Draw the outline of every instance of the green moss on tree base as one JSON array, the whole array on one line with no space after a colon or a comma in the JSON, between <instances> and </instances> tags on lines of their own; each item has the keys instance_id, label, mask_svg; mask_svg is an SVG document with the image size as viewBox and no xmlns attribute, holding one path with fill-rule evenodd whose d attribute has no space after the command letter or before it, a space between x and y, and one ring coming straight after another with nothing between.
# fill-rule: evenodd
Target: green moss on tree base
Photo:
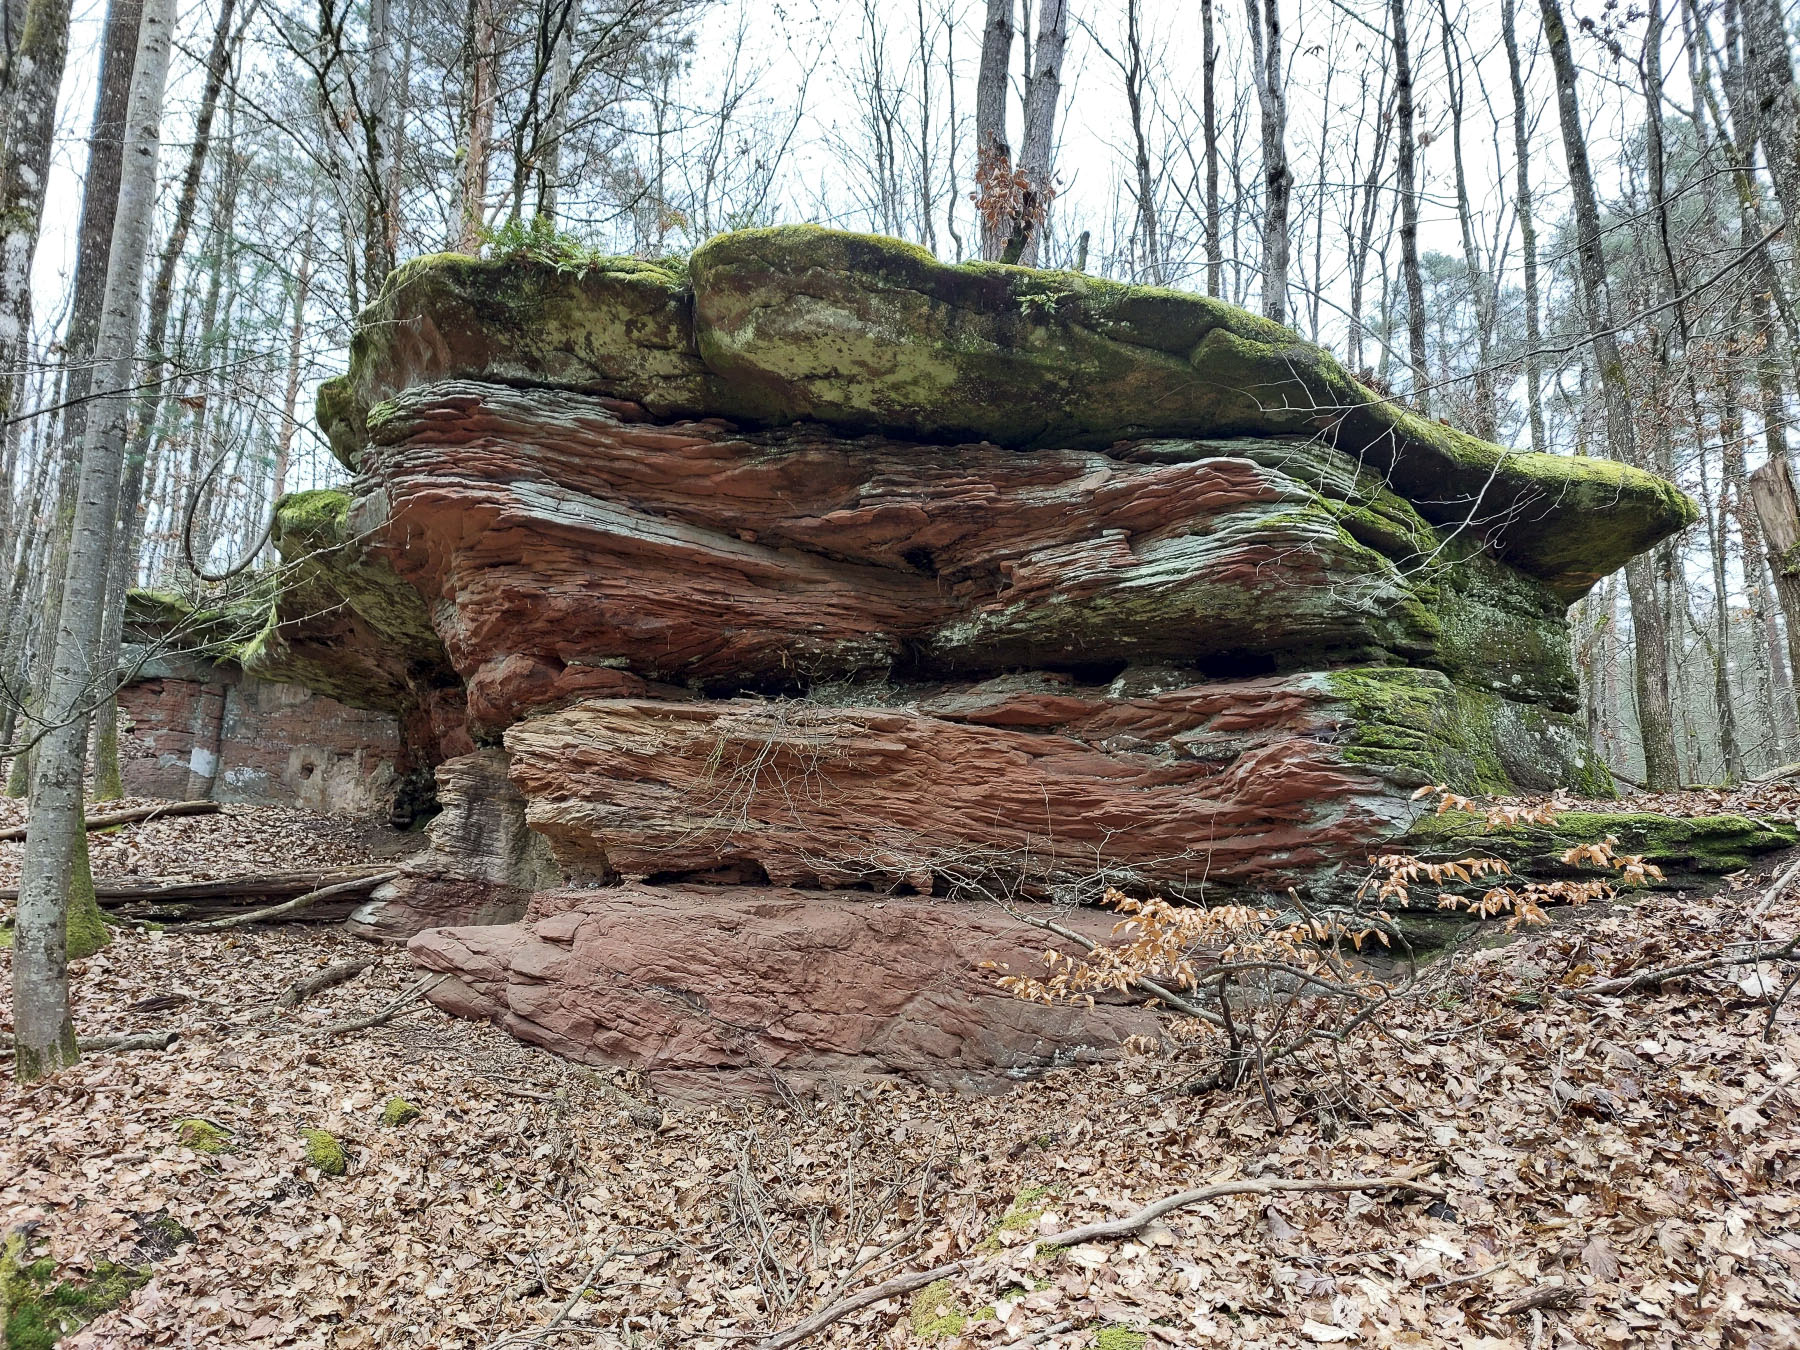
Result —
<instances>
[{"instance_id":1,"label":"green moss on tree base","mask_svg":"<svg viewBox=\"0 0 1800 1350\"><path fill-rule=\"evenodd\" d=\"M344 1176L348 1169L348 1157L341 1143L331 1133L318 1129L302 1129L300 1133L305 1145L305 1154L308 1164L322 1174L332 1176Z\"/></svg>"},{"instance_id":2,"label":"green moss on tree base","mask_svg":"<svg viewBox=\"0 0 1800 1350\"><path fill-rule=\"evenodd\" d=\"M111 931L97 903L85 830L77 830L68 899L66 929L67 956L72 960L89 957L104 947L111 941Z\"/></svg>"}]
</instances>

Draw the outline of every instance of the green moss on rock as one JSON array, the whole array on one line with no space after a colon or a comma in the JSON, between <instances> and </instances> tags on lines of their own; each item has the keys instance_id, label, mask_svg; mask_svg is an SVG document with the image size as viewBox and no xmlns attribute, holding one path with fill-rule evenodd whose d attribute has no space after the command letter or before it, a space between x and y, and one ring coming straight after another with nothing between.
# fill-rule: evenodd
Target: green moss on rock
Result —
<instances>
[{"instance_id":1,"label":"green moss on rock","mask_svg":"<svg viewBox=\"0 0 1800 1350\"><path fill-rule=\"evenodd\" d=\"M368 555L362 547L363 532L352 521L354 501L344 490L319 490L285 495L277 505L271 538L288 571L261 629L238 653L244 671L262 678L303 685L352 706L404 713L418 701L421 690L457 681L422 596L383 559Z\"/></svg>"},{"instance_id":2,"label":"green moss on rock","mask_svg":"<svg viewBox=\"0 0 1800 1350\"><path fill-rule=\"evenodd\" d=\"M1800 844L1800 833L1792 822L1739 816L1681 817L1629 812L1564 811L1553 826L1525 825L1487 829L1483 821L1460 811L1422 817L1401 842L1401 846L1428 858L1484 854L1503 858L1519 870L1535 876L1573 875L1579 870L1561 862L1561 854L1572 847L1615 836L1623 853L1638 854L1665 870L1667 886L1678 886L1750 867L1763 855Z\"/></svg>"},{"instance_id":3,"label":"green moss on rock","mask_svg":"<svg viewBox=\"0 0 1800 1350\"><path fill-rule=\"evenodd\" d=\"M379 1116L382 1125L392 1128L403 1126L419 1118L422 1113L419 1108L401 1097L393 1096L385 1101Z\"/></svg>"},{"instance_id":4,"label":"green moss on rock","mask_svg":"<svg viewBox=\"0 0 1800 1350\"><path fill-rule=\"evenodd\" d=\"M1574 718L1536 704L1519 702L1454 681L1439 671L1412 668L1366 667L1331 671L1319 677L1345 706L1342 752L1346 761L1370 767L1402 788L1441 783L1465 795L1494 795L1568 787L1590 797L1610 797L1614 789L1609 775Z\"/></svg>"},{"instance_id":5,"label":"green moss on rock","mask_svg":"<svg viewBox=\"0 0 1800 1350\"><path fill-rule=\"evenodd\" d=\"M322 1174L335 1177L345 1175L348 1169L348 1157L341 1143L330 1133L320 1129L309 1128L299 1131L304 1144L307 1164Z\"/></svg>"}]
</instances>

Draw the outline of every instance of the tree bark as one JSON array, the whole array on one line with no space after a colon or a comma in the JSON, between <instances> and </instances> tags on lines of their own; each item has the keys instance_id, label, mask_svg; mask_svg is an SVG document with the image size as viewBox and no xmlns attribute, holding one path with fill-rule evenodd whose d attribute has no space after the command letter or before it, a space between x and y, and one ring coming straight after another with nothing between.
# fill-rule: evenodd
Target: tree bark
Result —
<instances>
[{"instance_id":1,"label":"tree bark","mask_svg":"<svg viewBox=\"0 0 1800 1350\"><path fill-rule=\"evenodd\" d=\"M1043 0L1038 22L1035 65L1026 96L1019 168L1026 181L1024 209L1015 224L1004 255L1006 260L1035 266L1046 213L1055 192L1053 173L1056 116L1061 90L1060 72L1066 44L1067 0Z\"/></svg>"},{"instance_id":2,"label":"tree bark","mask_svg":"<svg viewBox=\"0 0 1800 1350\"><path fill-rule=\"evenodd\" d=\"M174 0L145 0L130 106L126 151L96 360L106 393L90 420L81 462L81 482L46 707L51 728L39 748L32 786L30 830L26 841L14 950L15 1069L18 1082L32 1081L78 1057L68 996L67 933L69 886L78 846L82 844L82 765L87 706L93 697L94 662L121 476L145 257L154 216L161 117L174 20Z\"/></svg>"},{"instance_id":3,"label":"tree bark","mask_svg":"<svg viewBox=\"0 0 1800 1350\"><path fill-rule=\"evenodd\" d=\"M1425 306L1418 250L1418 228L1419 220L1412 68L1406 17L1406 0L1390 0L1396 91L1400 226L1403 281L1407 295L1409 350L1413 384L1412 398L1421 414L1430 416L1430 384L1425 339Z\"/></svg>"},{"instance_id":4,"label":"tree bark","mask_svg":"<svg viewBox=\"0 0 1800 1350\"><path fill-rule=\"evenodd\" d=\"M461 252L478 253L486 220L486 199L495 102L497 24L493 0L469 0L465 57L467 88L466 118L468 138L462 169L460 191L460 225L455 247ZM369 277L366 282L372 292L380 283L379 277Z\"/></svg>"},{"instance_id":5,"label":"tree bark","mask_svg":"<svg viewBox=\"0 0 1800 1350\"><path fill-rule=\"evenodd\" d=\"M1573 57L1558 0L1539 0L1543 25L1555 73L1559 116L1578 236L1577 261L1582 296L1602 388L1608 449L1613 458L1632 465L1640 462L1623 359L1612 326L1597 200L1578 103ZM1633 621L1638 719L1645 757L1645 785L1654 791L1678 787L1679 769L1669 675L1667 620L1657 590L1657 568L1652 556L1640 554L1626 565L1626 579Z\"/></svg>"},{"instance_id":6,"label":"tree bark","mask_svg":"<svg viewBox=\"0 0 1800 1350\"><path fill-rule=\"evenodd\" d=\"M1449 96L1453 168L1460 234L1477 331L1477 367L1473 378L1474 408L1472 432L1488 442L1498 440L1498 409L1492 351L1499 299L1480 256L1466 174L1461 131L1464 112L1464 81L1453 38L1446 0L1439 0L1440 40L1446 67L1446 80Z\"/></svg>"},{"instance_id":7,"label":"tree bark","mask_svg":"<svg viewBox=\"0 0 1800 1350\"><path fill-rule=\"evenodd\" d=\"M1767 550L1766 556L1774 578L1777 601L1785 621L1789 670L1800 671L1800 500L1796 496L1790 469L1785 459L1772 458L1750 475L1749 486Z\"/></svg>"},{"instance_id":8,"label":"tree bark","mask_svg":"<svg viewBox=\"0 0 1800 1350\"><path fill-rule=\"evenodd\" d=\"M1216 96L1216 71L1217 53L1214 10L1215 0L1201 0L1202 32L1202 110L1205 166L1205 222L1207 273L1207 295L1216 298L1222 297L1223 269L1223 251L1220 233L1219 162Z\"/></svg>"},{"instance_id":9,"label":"tree bark","mask_svg":"<svg viewBox=\"0 0 1800 1350\"><path fill-rule=\"evenodd\" d=\"M1281 33L1278 0L1261 0L1260 15L1257 0L1246 0L1252 44L1253 75L1259 101L1263 165L1262 280L1262 314L1278 322L1286 323L1288 307L1288 275L1290 246L1288 222L1291 181L1285 149L1286 123L1286 102L1281 61Z\"/></svg>"},{"instance_id":10,"label":"tree bark","mask_svg":"<svg viewBox=\"0 0 1800 1350\"><path fill-rule=\"evenodd\" d=\"M1521 241L1526 352L1523 366L1532 451L1542 454L1548 450L1541 396L1540 313L1537 244L1530 176L1526 102L1515 24L1515 0L1501 0L1502 36L1506 50L1513 103L1512 122L1515 158L1516 204Z\"/></svg>"},{"instance_id":11,"label":"tree bark","mask_svg":"<svg viewBox=\"0 0 1800 1350\"><path fill-rule=\"evenodd\" d=\"M1011 173L1011 154L1006 132L1006 110L1012 48L1015 35L1013 23L1014 0L988 0L978 75L975 116L978 165L985 177ZM982 257L990 262L1000 260L1011 232L1010 222L992 219L983 212L980 230Z\"/></svg>"}]
</instances>

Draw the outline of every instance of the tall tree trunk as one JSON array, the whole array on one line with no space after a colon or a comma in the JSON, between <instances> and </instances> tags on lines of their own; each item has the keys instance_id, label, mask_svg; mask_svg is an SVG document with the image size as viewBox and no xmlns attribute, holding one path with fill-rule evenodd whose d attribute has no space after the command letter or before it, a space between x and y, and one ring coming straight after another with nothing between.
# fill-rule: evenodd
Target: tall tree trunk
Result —
<instances>
[{"instance_id":1,"label":"tall tree trunk","mask_svg":"<svg viewBox=\"0 0 1800 1350\"><path fill-rule=\"evenodd\" d=\"M1418 250L1419 217L1412 67L1406 16L1406 0L1390 0L1396 91L1400 226L1403 280L1408 301L1408 331L1414 402L1422 415L1430 415L1430 383L1425 337L1426 316Z\"/></svg>"},{"instance_id":2,"label":"tall tree trunk","mask_svg":"<svg viewBox=\"0 0 1800 1350\"><path fill-rule=\"evenodd\" d=\"M1015 34L1013 22L1015 0L987 0L982 49L979 63L975 114L978 181L997 182L1012 175L1011 153L1005 126L1011 57ZM981 226L981 257L992 262L1000 259L1011 233L1011 223L984 211Z\"/></svg>"},{"instance_id":3,"label":"tall tree trunk","mask_svg":"<svg viewBox=\"0 0 1800 1350\"><path fill-rule=\"evenodd\" d=\"M1796 87L1788 36L1786 5L1780 0L1743 0L1743 51L1750 90L1750 123L1762 148L1776 196L1788 221L1800 221L1800 93ZM1734 107L1734 118L1741 113Z\"/></svg>"},{"instance_id":4,"label":"tall tree trunk","mask_svg":"<svg viewBox=\"0 0 1800 1350\"><path fill-rule=\"evenodd\" d=\"M1003 257L1005 261L1035 266L1040 239L1054 192L1053 156L1055 145L1055 118L1061 94L1061 68L1066 44L1067 0L1042 0L1037 29L1036 61L1026 95L1019 167L1025 181L1023 210L1014 224Z\"/></svg>"},{"instance_id":5,"label":"tall tree trunk","mask_svg":"<svg viewBox=\"0 0 1800 1350\"><path fill-rule=\"evenodd\" d=\"M580 0L558 0L557 8L562 17L551 58L549 104L543 136L543 147L538 157L536 214L548 220L555 220L560 189L562 140L567 124L573 34L580 16Z\"/></svg>"},{"instance_id":6,"label":"tall tree trunk","mask_svg":"<svg viewBox=\"0 0 1800 1350\"><path fill-rule=\"evenodd\" d=\"M1493 442L1499 436L1496 382L1492 362L1498 298L1480 255L1466 173L1461 129L1464 115L1464 83L1446 0L1439 0L1440 40L1446 67L1446 82L1449 94L1453 170L1462 247L1477 332L1477 367L1472 381L1474 394L1473 434Z\"/></svg>"},{"instance_id":7,"label":"tall tree trunk","mask_svg":"<svg viewBox=\"0 0 1800 1350\"><path fill-rule=\"evenodd\" d=\"M1577 262L1586 318L1602 386L1608 451L1614 459L1633 464L1640 462L1623 359L1612 326L1597 200L1578 103L1573 57L1558 0L1539 0L1543 25L1555 73L1559 115L1578 235ZM1667 621L1657 589L1657 566L1652 556L1640 554L1626 565L1626 577L1633 621L1638 714L1646 764L1645 785L1655 791L1678 787L1679 769L1670 690Z\"/></svg>"},{"instance_id":8,"label":"tall tree trunk","mask_svg":"<svg viewBox=\"0 0 1800 1350\"><path fill-rule=\"evenodd\" d=\"M32 264L40 232L55 128L58 95L66 62L70 21L70 0L30 0L8 72L11 85L6 106L0 110L4 123L0 145L0 424L9 416L14 396L20 388L30 341Z\"/></svg>"},{"instance_id":9,"label":"tall tree trunk","mask_svg":"<svg viewBox=\"0 0 1800 1350\"><path fill-rule=\"evenodd\" d=\"M1222 297L1223 267L1223 249L1220 234L1219 163L1216 94L1216 73L1217 51L1215 29L1214 0L1201 0L1203 62L1202 85L1203 108L1202 112L1205 162L1205 221L1208 295L1215 298Z\"/></svg>"},{"instance_id":10,"label":"tall tree trunk","mask_svg":"<svg viewBox=\"0 0 1800 1350\"><path fill-rule=\"evenodd\" d=\"M1523 260L1523 294L1526 350L1524 368L1528 417L1532 451L1544 454L1548 449L1541 395L1540 316L1537 244L1530 175L1526 99L1515 27L1515 0L1501 0L1502 35L1506 50L1513 103L1512 121L1515 159L1516 203Z\"/></svg>"},{"instance_id":11,"label":"tall tree trunk","mask_svg":"<svg viewBox=\"0 0 1800 1350\"><path fill-rule=\"evenodd\" d=\"M1246 0L1252 43L1253 77L1259 100L1263 163L1262 314L1284 324L1288 317L1289 224L1288 220L1291 183L1285 148L1286 126L1286 101L1281 60L1281 34L1278 0L1261 0L1260 15L1257 0Z\"/></svg>"},{"instance_id":12,"label":"tall tree trunk","mask_svg":"<svg viewBox=\"0 0 1800 1350\"><path fill-rule=\"evenodd\" d=\"M89 420L69 565L65 577L46 710L50 728L39 747L34 774L14 946L15 1071L18 1082L32 1081L78 1057L69 999L67 968L71 882L79 852L85 853L82 786L87 707L94 694L93 681L108 675L95 667L112 535L115 529L145 257L154 215L161 117L174 20L174 0L145 0L131 99L125 159L96 359L106 394Z\"/></svg>"},{"instance_id":13,"label":"tall tree trunk","mask_svg":"<svg viewBox=\"0 0 1800 1350\"><path fill-rule=\"evenodd\" d=\"M468 141L462 167L460 191L460 224L455 247L465 253L478 253L485 224L489 164L496 96L496 60L497 26L493 0L469 0L465 56L467 87L466 117ZM380 279L372 276L365 280L372 294Z\"/></svg>"},{"instance_id":14,"label":"tall tree trunk","mask_svg":"<svg viewBox=\"0 0 1800 1350\"><path fill-rule=\"evenodd\" d=\"M1154 187L1145 124L1146 73L1141 24L1141 0L1127 0L1126 25L1126 57L1124 63L1124 83L1134 143L1134 167L1137 187L1138 225L1144 253L1146 276L1152 285L1162 286L1167 281L1162 262Z\"/></svg>"}]
</instances>

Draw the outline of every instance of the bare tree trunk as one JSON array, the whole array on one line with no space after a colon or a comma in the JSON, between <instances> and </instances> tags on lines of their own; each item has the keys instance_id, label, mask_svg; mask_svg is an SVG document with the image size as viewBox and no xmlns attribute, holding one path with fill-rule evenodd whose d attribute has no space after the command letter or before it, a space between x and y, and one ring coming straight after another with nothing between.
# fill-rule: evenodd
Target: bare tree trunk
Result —
<instances>
[{"instance_id":1,"label":"bare tree trunk","mask_svg":"<svg viewBox=\"0 0 1800 1350\"><path fill-rule=\"evenodd\" d=\"M1061 67L1066 44L1067 0L1043 0L1038 22L1035 65L1026 96L1019 168L1026 182L1023 209L1014 225L1003 256L1005 261L1035 266L1045 218L1055 189L1052 161L1055 143L1055 119L1061 91Z\"/></svg>"},{"instance_id":2,"label":"bare tree trunk","mask_svg":"<svg viewBox=\"0 0 1800 1350\"><path fill-rule=\"evenodd\" d=\"M1413 381L1412 397L1421 414L1430 414L1430 384L1425 339L1425 309L1418 250L1418 189L1415 157L1416 139L1410 45L1406 22L1406 0L1391 0L1389 5L1395 63L1400 225L1403 282L1407 293L1409 350Z\"/></svg>"},{"instance_id":3,"label":"bare tree trunk","mask_svg":"<svg viewBox=\"0 0 1800 1350\"><path fill-rule=\"evenodd\" d=\"M537 214L548 220L555 220L560 187L562 139L566 130L570 87L572 39L580 14L580 0L566 0L560 6L562 17L551 58L549 103L543 136L544 143L538 159Z\"/></svg>"},{"instance_id":4,"label":"bare tree trunk","mask_svg":"<svg viewBox=\"0 0 1800 1350\"><path fill-rule=\"evenodd\" d=\"M40 231L55 128L58 95L66 62L70 21L70 0L30 0L8 70L10 85L0 143L0 423L9 415L16 390L20 390L30 341L32 264Z\"/></svg>"},{"instance_id":5,"label":"bare tree trunk","mask_svg":"<svg viewBox=\"0 0 1800 1350\"><path fill-rule=\"evenodd\" d=\"M1011 174L1011 154L1006 132L1006 110L1012 48L1015 35L1013 23L1014 0L988 0L978 75L975 117L979 178L994 179ZM991 219L984 213L981 226L982 258L991 261L1000 260L1011 233L1010 222Z\"/></svg>"},{"instance_id":6,"label":"bare tree trunk","mask_svg":"<svg viewBox=\"0 0 1800 1350\"><path fill-rule=\"evenodd\" d=\"M1203 130L1206 171L1205 178L1205 223L1207 270L1207 294L1215 298L1223 295L1223 249L1220 234L1219 163L1216 94L1216 75L1217 51L1215 29L1214 0L1201 0L1203 75Z\"/></svg>"},{"instance_id":7,"label":"bare tree trunk","mask_svg":"<svg viewBox=\"0 0 1800 1350\"><path fill-rule=\"evenodd\" d=\"M1573 57L1558 0L1539 0L1544 29L1554 68L1558 94L1558 109L1578 233L1578 270L1592 345L1602 384L1608 451L1614 459L1635 465L1639 460L1629 391L1622 357L1612 327L1597 201L1577 98ZM1650 555L1639 555L1626 565L1626 575L1633 619L1638 712L1646 763L1646 786L1656 791L1678 786L1679 770L1670 691L1667 622L1657 589L1657 566Z\"/></svg>"},{"instance_id":8,"label":"bare tree trunk","mask_svg":"<svg viewBox=\"0 0 1800 1350\"><path fill-rule=\"evenodd\" d=\"M495 100L497 26L493 0L469 0L465 58L468 100L466 110L468 141L462 169L460 223L456 246L459 252L478 253L486 220L486 201ZM368 278L371 289L378 284L379 278Z\"/></svg>"},{"instance_id":9,"label":"bare tree trunk","mask_svg":"<svg viewBox=\"0 0 1800 1350\"><path fill-rule=\"evenodd\" d=\"M1449 93L1452 153L1458 217L1466 271L1477 330L1477 367L1474 377L1474 434L1491 442L1499 438L1498 411L1492 349L1497 317L1497 296L1480 255L1466 175L1462 137L1465 86L1446 1L1438 0L1440 20L1440 39L1446 67L1446 81Z\"/></svg>"},{"instance_id":10,"label":"bare tree trunk","mask_svg":"<svg viewBox=\"0 0 1800 1350\"><path fill-rule=\"evenodd\" d=\"M1513 127L1516 185L1516 202L1523 259L1523 292L1526 352L1524 366L1527 405L1532 451L1544 454L1548 449L1541 398L1540 313L1537 244L1530 176L1526 100L1515 26L1515 0L1501 0L1502 33L1507 56L1513 103Z\"/></svg>"},{"instance_id":11,"label":"bare tree trunk","mask_svg":"<svg viewBox=\"0 0 1800 1350\"><path fill-rule=\"evenodd\" d=\"M1127 0L1126 23L1126 56L1121 64L1134 142L1134 166L1137 186L1138 224L1144 250L1146 276L1153 285L1162 286L1167 280L1162 262L1154 188L1144 118L1147 76L1145 65L1141 23L1141 0Z\"/></svg>"},{"instance_id":12,"label":"bare tree trunk","mask_svg":"<svg viewBox=\"0 0 1800 1350\"><path fill-rule=\"evenodd\" d=\"M174 0L145 0L130 108L128 137L101 330L95 351L107 394L90 420L81 463L81 483L46 707L50 729L40 745L32 785L30 820L18 903L14 958L15 1071L18 1082L32 1081L78 1057L69 1001L67 958L71 912L69 888L79 850L85 853L81 779L87 708L94 695L95 663L131 401L129 394L147 248L154 215L161 114L174 21Z\"/></svg>"},{"instance_id":13,"label":"bare tree trunk","mask_svg":"<svg viewBox=\"0 0 1800 1350\"><path fill-rule=\"evenodd\" d=\"M1288 301L1289 235L1288 218L1291 183L1285 148L1286 124L1286 100L1283 79L1278 0L1261 0L1260 16L1257 0L1246 0L1252 44L1253 76L1259 100L1263 155L1262 314L1278 322L1287 322Z\"/></svg>"}]
</instances>

